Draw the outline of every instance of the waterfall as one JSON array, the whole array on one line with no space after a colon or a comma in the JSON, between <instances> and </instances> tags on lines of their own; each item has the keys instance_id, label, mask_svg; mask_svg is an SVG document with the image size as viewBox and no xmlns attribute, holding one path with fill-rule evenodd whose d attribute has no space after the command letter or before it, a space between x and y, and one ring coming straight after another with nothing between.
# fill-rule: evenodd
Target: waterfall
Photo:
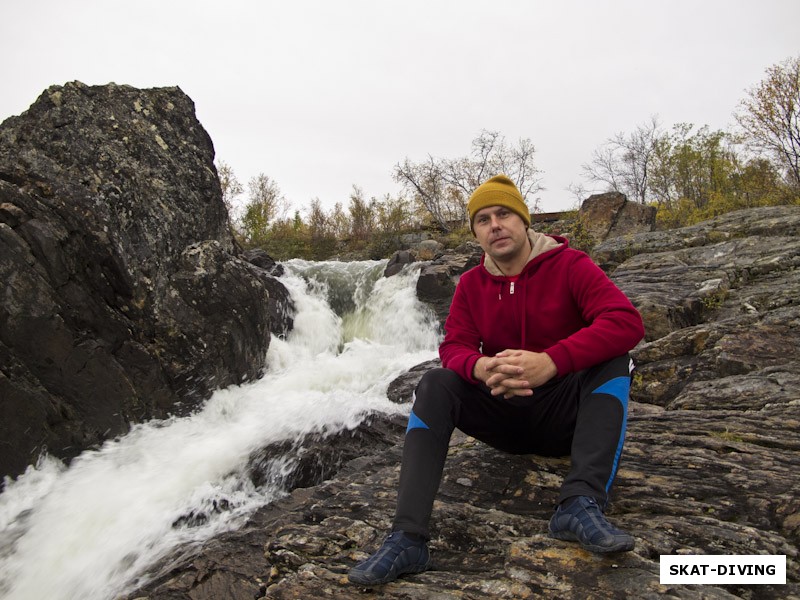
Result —
<instances>
[{"instance_id":1,"label":"waterfall","mask_svg":"<svg viewBox=\"0 0 800 600\"><path fill-rule=\"evenodd\" d=\"M309 434L327 434L356 427L370 414L407 412L410 407L396 405L386 398L388 383L403 371L436 355L438 332L433 317L415 298L416 269L407 269L392 278L382 278L385 261L315 263L297 260L287 262L283 280L296 306L294 330L284 339L272 338L266 360L266 375L258 381L219 390L193 415L133 425L129 433L81 455L66 466L48 455L7 486L0 496L0 598L10 600L52 599L108 600L135 584L139 576L181 545L201 542L219 533L241 526L254 511L287 493L281 483L293 465L293 456L272 456L268 482L257 489L246 474L249 456L270 444L298 440ZM194 522L185 518L194 513L207 516Z\"/></svg>"}]
</instances>

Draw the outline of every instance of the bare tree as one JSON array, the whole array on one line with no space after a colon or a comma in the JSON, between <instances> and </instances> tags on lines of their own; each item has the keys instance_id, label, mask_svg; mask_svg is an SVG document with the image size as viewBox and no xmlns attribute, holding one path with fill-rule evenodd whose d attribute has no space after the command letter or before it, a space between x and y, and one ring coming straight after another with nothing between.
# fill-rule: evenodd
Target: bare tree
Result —
<instances>
[{"instance_id":1,"label":"bare tree","mask_svg":"<svg viewBox=\"0 0 800 600\"><path fill-rule=\"evenodd\" d=\"M570 183L565 190L571 193L575 200L574 207L579 209L585 199L590 196L590 193L585 186L581 183Z\"/></svg>"},{"instance_id":2,"label":"bare tree","mask_svg":"<svg viewBox=\"0 0 800 600\"><path fill-rule=\"evenodd\" d=\"M416 200L431 216L440 228L444 231L450 231L449 223L462 218L463 209L452 201L452 194L447 195L447 183L443 174L443 166L440 161L431 156L423 163L412 163L408 158L401 164L395 166L394 178L403 185L405 190L411 192Z\"/></svg>"},{"instance_id":3,"label":"bare tree","mask_svg":"<svg viewBox=\"0 0 800 600\"><path fill-rule=\"evenodd\" d=\"M508 161L504 160L505 157L496 157L498 146L504 146L504 141L498 132L483 130L479 136L471 142L472 149L470 155L462 158L442 161L442 174L446 182L460 191L465 197L469 197L474 189L491 176L501 173L507 174L503 169Z\"/></svg>"},{"instance_id":4,"label":"bare tree","mask_svg":"<svg viewBox=\"0 0 800 600\"><path fill-rule=\"evenodd\" d=\"M775 162L779 169L785 172L788 181L792 186L800 187L800 56L786 60L767 69L767 77L756 86L748 90L748 96L740 104L740 112L735 115L736 120L743 129L752 148L766 152Z\"/></svg>"},{"instance_id":5,"label":"bare tree","mask_svg":"<svg viewBox=\"0 0 800 600\"><path fill-rule=\"evenodd\" d=\"M537 176L540 172L535 165L535 147L529 139L520 139L516 146L509 146L503 136L498 132L484 130L472 142L469 156L452 159L439 159L429 156L425 162L413 163L408 159L395 167L394 177L424 208L443 231L450 231L455 223L467 223L466 204L473 190L491 176L502 173L514 180L527 204L532 195L541 190L540 180Z\"/></svg>"},{"instance_id":6,"label":"bare tree","mask_svg":"<svg viewBox=\"0 0 800 600\"><path fill-rule=\"evenodd\" d=\"M616 145L612 144L612 140L607 140L605 144L593 151L591 162L583 165L583 170L584 176L594 182L606 184L608 191L617 191L621 192L623 190L622 173L623 168L620 162Z\"/></svg>"},{"instance_id":7,"label":"bare tree","mask_svg":"<svg viewBox=\"0 0 800 600\"><path fill-rule=\"evenodd\" d=\"M596 182L605 183L609 190L623 193L629 198L644 204L648 198L648 186L652 168L656 157L659 140L663 134L657 117L653 116L649 121L639 126L630 134L618 133L593 152L591 162L583 166L584 175Z\"/></svg>"}]
</instances>

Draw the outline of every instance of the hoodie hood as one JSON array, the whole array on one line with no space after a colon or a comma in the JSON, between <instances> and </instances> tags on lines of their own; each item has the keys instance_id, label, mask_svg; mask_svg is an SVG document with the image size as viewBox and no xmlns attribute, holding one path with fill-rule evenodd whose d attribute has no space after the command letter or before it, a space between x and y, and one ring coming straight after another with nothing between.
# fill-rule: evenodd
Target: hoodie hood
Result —
<instances>
[{"instance_id":1,"label":"hoodie hood","mask_svg":"<svg viewBox=\"0 0 800 600\"><path fill-rule=\"evenodd\" d=\"M527 233L532 249L527 261L526 266L538 257L562 246L568 246L568 239L558 236L552 236L537 232L529 229ZM490 256L484 253L483 260L483 265L489 274L496 276L503 277L504 275Z\"/></svg>"}]
</instances>

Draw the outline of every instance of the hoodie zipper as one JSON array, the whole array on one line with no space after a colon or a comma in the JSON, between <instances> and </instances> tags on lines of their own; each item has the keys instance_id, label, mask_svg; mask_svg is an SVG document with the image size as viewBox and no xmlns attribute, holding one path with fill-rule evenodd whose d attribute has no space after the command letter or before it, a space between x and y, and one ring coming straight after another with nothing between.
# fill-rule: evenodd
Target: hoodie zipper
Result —
<instances>
[{"instance_id":1,"label":"hoodie zipper","mask_svg":"<svg viewBox=\"0 0 800 600\"><path fill-rule=\"evenodd\" d=\"M510 281L509 284L509 295L514 295L515 291L515 281ZM498 300L502 300L502 282L500 285L500 290L498 294Z\"/></svg>"}]
</instances>

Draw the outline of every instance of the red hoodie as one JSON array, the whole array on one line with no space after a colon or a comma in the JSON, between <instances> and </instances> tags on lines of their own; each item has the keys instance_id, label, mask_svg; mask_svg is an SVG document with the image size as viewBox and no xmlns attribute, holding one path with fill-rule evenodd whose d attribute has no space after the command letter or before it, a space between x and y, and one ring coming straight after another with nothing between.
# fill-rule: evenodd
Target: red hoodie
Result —
<instances>
[{"instance_id":1,"label":"red hoodie","mask_svg":"<svg viewBox=\"0 0 800 600\"><path fill-rule=\"evenodd\" d=\"M533 249L531 257L515 282L503 275L485 254L480 265L464 273L459 280L445 324L445 338L439 349L443 366L453 370L472 383L480 383L473 376L474 365L481 356L492 356L506 349L519 349L547 353L555 363L559 376L585 369L629 352L645 336L641 316L624 294L585 253L569 248L566 238L529 232Z\"/></svg>"}]
</instances>

